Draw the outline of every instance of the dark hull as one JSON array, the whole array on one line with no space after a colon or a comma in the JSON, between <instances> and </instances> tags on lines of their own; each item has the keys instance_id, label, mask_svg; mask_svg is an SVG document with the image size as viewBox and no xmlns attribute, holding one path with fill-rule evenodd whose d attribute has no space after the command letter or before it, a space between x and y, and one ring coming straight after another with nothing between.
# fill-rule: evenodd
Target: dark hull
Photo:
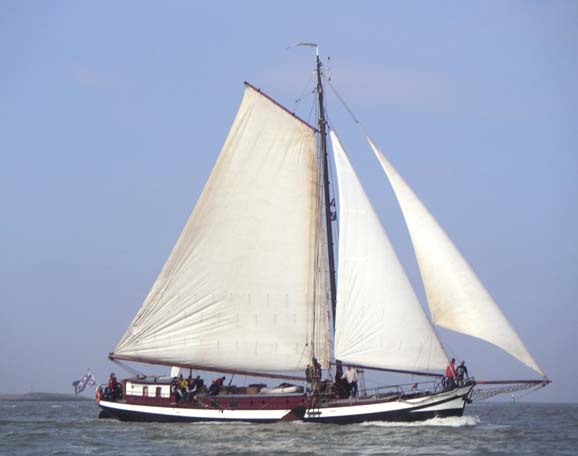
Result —
<instances>
[{"instance_id":1,"label":"dark hull","mask_svg":"<svg viewBox=\"0 0 578 456\"><path fill-rule=\"evenodd\" d=\"M315 408L311 403L302 405L290 404L295 397L280 398L292 408L275 408L265 409L256 407L252 408L224 409L216 409L170 405L154 405L136 404L102 401L98 404L107 415L123 421L156 422L209 422L213 421L226 422L239 421L255 423L267 423L299 420L315 423L350 424L371 421L412 422L425 420L438 417L462 417L472 386L470 387L412 398L390 399L361 399L334 401Z\"/></svg>"},{"instance_id":2,"label":"dark hull","mask_svg":"<svg viewBox=\"0 0 578 456\"><path fill-rule=\"evenodd\" d=\"M458 409L437 411L409 412L388 412L335 418L319 419L302 419L306 422L312 422L328 424L351 424L375 421L400 422L416 422L428 420L434 418L459 417L463 416L464 409ZM224 420L216 419L172 416L159 414L128 411L120 411L105 408L100 412L105 414L98 418L115 418L120 421L133 422L215 422ZM281 421L276 419L256 419L254 420L246 419L236 421L255 423L271 423ZM295 420L300 420L297 416Z\"/></svg>"},{"instance_id":3,"label":"dark hull","mask_svg":"<svg viewBox=\"0 0 578 456\"><path fill-rule=\"evenodd\" d=\"M463 405L455 408L434 410L421 410L427 407L415 407L401 410L391 411L384 411L380 412L355 415L349 415L334 417L303 418L305 422L312 422L328 424L353 424L365 422L379 421L392 422L416 422L423 421L435 418L458 417L462 417L467 400L463 400ZM443 401L435 405L443 405Z\"/></svg>"}]
</instances>

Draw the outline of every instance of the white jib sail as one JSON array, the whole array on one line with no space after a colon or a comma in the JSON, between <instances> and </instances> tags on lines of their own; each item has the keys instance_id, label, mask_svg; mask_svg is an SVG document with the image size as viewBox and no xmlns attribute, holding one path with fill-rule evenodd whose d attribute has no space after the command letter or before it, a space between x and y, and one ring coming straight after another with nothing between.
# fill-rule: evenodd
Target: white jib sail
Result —
<instances>
[{"instance_id":1,"label":"white jib sail","mask_svg":"<svg viewBox=\"0 0 578 456\"><path fill-rule=\"evenodd\" d=\"M439 370L447 366L447 357L422 308L377 216L374 211L336 135L331 131L331 139L335 158L339 191L339 249L335 349L335 358L347 362L375 367L410 370Z\"/></svg>"},{"instance_id":2,"label":"white jib sail","mask_svg":"<svg viewBox=\"0 0 578 456\"><path fill-rule=\"evenodd\" d=\"M315 304L326 307L325 294L316 297L314 275L318 238L319 185L314 130L250 86L246 90L238 112L222 150L195 208L161 272L136 316L114 351L114 355L166 363L200 365L205 367L269 371L301 370L308 364L312 343L320 362L327 363L327 332L318 331L318 340L311 340Z\"/></svg>"},{"instance_id":3,"label":"white jib sail","mask_svg":"<svg viewBox=\"0 0 578 456\"><path fill-rule=\"evenodd\" d=\"M423 204L371 140L367 138L374 152L390 181L402 210L416 255L432 318L434 324L446 328L485 340L501 348L540 374L544 375L504 315L458 250Z\"/></svg>"}]
</instances>

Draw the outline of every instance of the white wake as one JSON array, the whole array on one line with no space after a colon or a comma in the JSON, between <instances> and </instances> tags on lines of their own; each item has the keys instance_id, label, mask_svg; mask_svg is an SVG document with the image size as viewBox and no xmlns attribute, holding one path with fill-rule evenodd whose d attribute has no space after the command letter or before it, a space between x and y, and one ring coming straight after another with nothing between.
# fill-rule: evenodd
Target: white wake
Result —
<instances>
[{"instance_id":1,"label":"white wake","mask_svg":"<svg viewBox=\"0 0 578 456\"><path fill-rule=\"evenodd\" d=\"M475 426L479 424L480 420L478 416L463 416L461 417L433 418L428 420L415 422L390 422L376 421L361 423L365 426L390 427L420 427L424 426L459 427Z\"/></svg>"}]
</instances>

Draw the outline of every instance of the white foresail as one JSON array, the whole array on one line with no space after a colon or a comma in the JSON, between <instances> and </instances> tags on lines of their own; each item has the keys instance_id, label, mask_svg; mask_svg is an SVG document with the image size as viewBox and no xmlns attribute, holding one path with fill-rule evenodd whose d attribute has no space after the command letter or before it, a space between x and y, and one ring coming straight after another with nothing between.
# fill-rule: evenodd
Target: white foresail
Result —
<instances>
[{"instance_id":1,"label":"white foresail","mask_svg":"<svg viewBox=\"0 0 578 456\"><path fill-rule=\"evenodd\" d=\"M328 357L327 328L316 328L317 339L312 341L313 321L322 326L321 310L326 308L326 293L315 280L315 271L319 262L319 183L314 130L263 95L249 86L216 164L194 209L172 252L138 313L113 352L113 356L176 364L191 364L214 368L269 371L301 370L308 364L313 344L318 358L325 365Z\"/></svg>"},{"instance_id":2,"label":"white foresail","mask_svg":"<svg viewBox=\"0 0 578 456\"><path fill-rule=\"evenodd\" d=\"M336 135L331 131L331 139L335 158L339 192L339 249L335 349L335 358L350 363L382 368L420 370L432 370L443 369L447 363L447 357L411 286L379 220L372 207Z\"/></svg>"},{"instance_id":3,"label":"white foresail","mask_svg":"<svg viewBox=\"0 0 578 456\"><path fill-rule=\"evenodd\" d=\"M485 340L501 348L540 374L544 375L504 315L468 264L437 222L420 200L374 144L367 138L375 154L391 183L403 213L411 237L434 324L443 327Z\"/></svg>"}]
</instances>

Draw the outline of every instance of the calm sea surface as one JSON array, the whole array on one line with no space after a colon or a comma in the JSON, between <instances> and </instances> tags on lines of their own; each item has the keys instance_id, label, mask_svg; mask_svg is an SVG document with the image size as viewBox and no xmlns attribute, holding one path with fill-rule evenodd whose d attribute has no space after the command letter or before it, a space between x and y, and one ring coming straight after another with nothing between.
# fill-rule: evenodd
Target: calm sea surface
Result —
<instances>
[{"instance_id":1,"label":"calm sea surface","mask_svg":"<svg viewBox=\"0 0 578 456\"><path fill-rule=\"evenodd\" d=\"M295 423L283 423L264 425L242 424L203 424L189 423L169 424L147 423L122 423L117 421L97 419L98 409L93 402L56 402L52 401L24 402L1 401L0 406L0 455L160 455L164 456L197 454L208 455L260 455L279 454L302 455L396 454L415 455L578 455L578 404L571 405L518 403L514 404L481 403L470 406L463 418L434 419L420 424L370 423L343 426Z\"/></svg>"}]
</instances>

